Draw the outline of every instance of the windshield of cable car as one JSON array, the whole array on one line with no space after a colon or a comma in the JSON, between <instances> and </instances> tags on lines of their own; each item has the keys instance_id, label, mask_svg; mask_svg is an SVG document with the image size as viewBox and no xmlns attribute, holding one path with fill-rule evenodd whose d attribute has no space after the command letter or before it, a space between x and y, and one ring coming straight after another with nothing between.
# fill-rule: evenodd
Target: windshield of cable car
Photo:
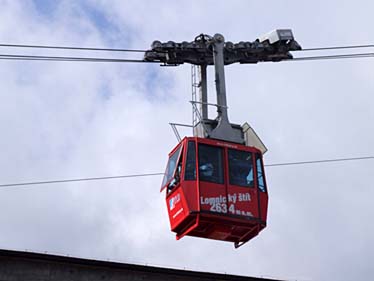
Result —
<instances>
[{"instance_id":1,"label":"windshield of cable car","mask_svg":"<svg viewBox=\"0 0 374 281\"><path fill-rule=\"evenodd\" d=\"M204 181L215 183L222 184L224 183L223 168L223 149L219 147L216 147L203 144L199 144L198 148L199 174L199 180Z\"/></svg>"},{"instance_id":2,"label":"windshield of cable car","mask_svg":"<svg viewBox=\"0 0 374 281\"><path fill-rule=\"evenodd\" d=\"M177 162L182 146L182 144L170 157L168 162L162 183L162 187L163 187L170 182L169 181L173 178L176 167Z\"/></svg>"},{"instance_id":3,"label":"windshield of cable car","mask_svg":"<svg viewBox=\"0 0 374 281\"><path fill-rule=\"evenodd\" d=\"M229 181L230 185L236 185L246 187L254 187L253 162L252 153L246 151L242 151L231 149L228 150L229 172Z\"/></svg>"}]
</instances>

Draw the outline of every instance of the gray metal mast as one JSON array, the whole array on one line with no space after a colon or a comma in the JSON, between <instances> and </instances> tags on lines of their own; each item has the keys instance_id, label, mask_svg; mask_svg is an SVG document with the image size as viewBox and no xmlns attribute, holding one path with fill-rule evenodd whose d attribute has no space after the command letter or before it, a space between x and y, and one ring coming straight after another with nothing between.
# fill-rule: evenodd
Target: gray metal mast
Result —
<instances>
[{"instance_id":1,"label":"gray metal mast","mask_svg":"<svg viewBox=\"0 0 374 281\"><path fill-rule=\"evenodd\" d=\"M227 102L226 93L225 77L224 66L224 38L221 34L216 34L213 38L213 53L215 72L215 77L217 100L217 112L218 114L216 119L218 123L216 127L209 133L209 137L211 138L224 140L237 143L244 143L244 137L241 130L234 130L231 125L228 118Z\"/></svg>"},{"instance_id":2,"label":"gray metal mast","mask_svg":"<svg viewBox=\"0 0 374 281\"><path fill-rule=\"evenodd\" d=\"M208 119L208 106L207 82L207 65L205 64L199 66L200 85L200 97L199 101L201 104L200 103L201 115L202 119L204 120Z\"/></svg>"},{"instance_id":3,"label":"gray metal mast","mask_svg":"<svg viewBox=\"0 0 374 281\"><path fill-rule=\"evenodd\" d=\"M284 60L289 60L293 58L289 51L301 50L300 45L295 41L291 30L287 29L280 29L269 33L252 42L240 42L235 44L231 42L225 42L224 38L221 34L217 34L212 37L204 34L197 36L193 42L185 42L177 43L170 41L163 43L159 41L154 41L151 49L145 53L144 60L163 63L165 65L169 65L176 66L184 63L188 63L199 66L199 99L193 100L194 112L199 112L200 120L194 126L194 135L200 137L217 139L226 141L254 146L259 146L266 150L261 141L247 123L242 126L235 124L229 122L226 92L224 67L229 64L236 63L246 64L270 61L277 62ZM214 64L217 100L217 116L214 120L208 119L208 107L207 92L207 66Z\"/></svg>"}]
</instances>

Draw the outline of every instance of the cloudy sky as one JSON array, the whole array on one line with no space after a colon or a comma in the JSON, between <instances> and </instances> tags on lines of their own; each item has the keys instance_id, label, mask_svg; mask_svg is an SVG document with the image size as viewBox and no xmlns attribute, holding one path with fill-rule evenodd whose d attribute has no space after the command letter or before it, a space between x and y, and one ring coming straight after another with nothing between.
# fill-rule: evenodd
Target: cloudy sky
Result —
<instances>
[{"instance_id":1,"label":"cloudy sky","mask_svg":"<svg viewBox=\"0 0 374 281\"><path fill-rule=\"evenodd\" d=\"M0 248L55 253L74 256L206 271L299 280L365 280L374 274L373 262L374 252L373 160L366 160L301 166L271 167L266 170L270 197L268 227L254 240L237 250L229 243L187 237L177 242L170 231L163 194L159 193L161 176L117 180L0 188ZM191 123L191 108L188 102L191 98L190 65L164 68L149 64L135 64L9 61L0 60L0 127L1 133L0 184L61 179L163 172L169 151L177 144L168 122ZM84 1L0 0L0 44L28 44L147 49L154 40L192 41L199 33L211 34L221 33L230 41L251 41L274 28L292 28L296 39L304 48L374 43L373 3L369 0L347 1L239 1L202 1L90 0ZM226 68L226 80L230 120L235 123L250 122L269 149L265 157L266 164L275 163L350 157L373 156L374 130L374 80L372 59L268 63L253 65L233 65ZM130 57L141 58L141 54L113 54L0 48L0 54L23 54ZM210 70L209 82L212 90L214 80ZM294 56L313 55L318 53L298 53Z\"/></svg>"}]
</instances>

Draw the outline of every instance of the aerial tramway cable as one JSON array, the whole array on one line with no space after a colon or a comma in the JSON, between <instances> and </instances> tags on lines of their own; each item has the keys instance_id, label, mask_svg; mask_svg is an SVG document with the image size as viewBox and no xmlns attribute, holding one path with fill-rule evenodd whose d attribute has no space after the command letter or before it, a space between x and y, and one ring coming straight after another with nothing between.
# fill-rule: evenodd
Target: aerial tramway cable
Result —
<instances>
[{"instance_id":1,"label":"aerial tramway cable","mask_svg":"<svg viewBox=\"0 0 374 281\"><path fill-rule=\"evenodd\" d=\"M127 178L134 178L154 176L161 176L165 173L157 172L159 173L146 173L123 175L100 177L77 178L73 179L48 180L44 181L22 182L16 183L0 184L0 188L36 185L51 184L61 183L76 182L94 181L105 180L122 179ZM374 156L366 156L362 157L342 158L331 159L313 160L308 161L290 162L267 164L263 165L266 167L271 167L288 166L299 165L318 164L336 162L342 162L364 160L373 160Z\"/></svg>"}]
</instances>

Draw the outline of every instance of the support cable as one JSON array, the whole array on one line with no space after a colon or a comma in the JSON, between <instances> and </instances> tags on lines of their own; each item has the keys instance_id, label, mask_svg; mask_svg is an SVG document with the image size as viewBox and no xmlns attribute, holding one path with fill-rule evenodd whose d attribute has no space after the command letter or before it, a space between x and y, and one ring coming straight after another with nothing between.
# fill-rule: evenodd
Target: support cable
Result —
<instances>
[{"instance_id":1,"label":"support cable","mask_svg":"<svg viewBox=\"0 0 374 281\"><path fill-rule=\"evenodd\" d=\"M333 55L317 56L303 57L299 57L291 59L286 59L283 61L302 61L321 60L341 59L364 58L370 58L374 57L374 53L359 53L355 54L351 54Z\"/></svg>"},{"instance_id":2,"label":"support cable","mask_svg":"<svg viewBox=\"0 0 374 281\"><path fill-rule=\"evenodd\" d=\"M315 51L332 50L350 49L365 48L374 48L374 45L370 44L366 45L355 45L339 46L321 47L308 48L304 48L300 50L297 50L297 52L308 51Z\"/></svg>"},{"instance_id":3,"label":"support cable","mask_svg":"<svg viewBox=\"0 0 374 281\"><path fill-rule=\"evenodd\" d=\"M374 159L374 156L367 156L365 157L360 157L344 158L332 159L316 160L306 161L294 162L278 163L263 165L267 167L282 166L300 165L311 164L324 163L337 162L341 162L350 161L365 160Z\"/></svg>"},{"instance_id":4,"label":"support cable","mask_svg":"<svg viewBox=\"0 0 374 281\"><path fill-rule=\"evenodd\" d=\"M130 178L144 177L151 176L155 176L164 175L164 173L146 173L144 174L120 175L118 176L96 177L86 178L66 179L59 180L43 181L28 182L18 183L2 184L1 183L0 188L5 187L23 186L30 185L52 184L59 183L77 182L90 181L109 180L113 179Z\"/></svg>"},{"instance_id":5,"label":"support cable","mask_svg":"<svg viewBox=\"0 0 374 281\"><path fill-rule=\"evenodd\" d=\"M44 49L48 49L69 50L90 51L96 51L117 52L132 52L145 53L146 51L147 50L131 49L127 49L107 48L85 47L81 47L63 46L40 45L33 45L13 44L0 44L0 47L15 48L27 48Z\"/></svg>"},{"instance_id":6,"label":"support cable","mask_svg":"<svg viewBox=\"0 0 374 281\"><path fill-rule=\"evenodd\" d=\"M0 54L0 60L27 60L54 61L77 62L108 62L131 63L150 63L147 61L142 60L138 59L118 59L112 58L90 57L81 57L59 56L47 56L25 55L20 55L4 54ZM150 62L153 63L161 63L159 62Z\"/></svg>"},{"instance_id":7,"label":"support cable","mask_svg":"<svg viewBox=\"0 0 374 281\"><path fill-rule=\"evenodd\" d=\"M113 62L118 63L162 63L158 61L147 61L140 59L125 59L113 58L91 57L81 57L59 56L48 56L26 55L2 54L0 54L0 60L9 60L42 61L48 61L71 62L101 62L109 63ZM374 58L374 53L357 53L355 54L329 55L321 56L298 57L290 59L285 59L282 61L299 61L322 60L340 59L363 58Z\"/></svg>"},{"instance_id":8,"label":"support cable","mask_svg":"<svg viewBox=\"0 0 374 281\"><path fill-rule=\"evenodd\" d=\"M8 44L0 43L0 47L13 48L22 48L45 49L69 50L88 51L94 51L117 52L131 52L144 53L148 50L136 49L132 49L112 48L90 47L84 47L64 46L42 45L17 44ZM366 44L362 45L356 45L336 46L320 47L304 48L300 50L297 50L297 52L310 51L339 50L344 49L351 49L374 48L374 44Z\"/></svg>"},{"instance_id":9,"label":"support cable","mask_svg":"<svg viewBox=\"0 0 374 281\"><path fill-rule=\"evenodd\" d=\"M153 176L160 176L165 174L164 173L157 173L149 173L126 175L111 176L101 177L81 178L71 179L67 179L44 181L24 182L16 183L0 184L0 188L36 185L51 184L61 183L76 182L94 181L105 180L120 179L127 178L133 178ZM329 159L317 160L294 162L276 163L263 165L266 167L285 166L315 164L338 162L354 161L363 160L373 160L374 156L366 156L362 157L343 158Z\"/></svg>"}]
</instances>

